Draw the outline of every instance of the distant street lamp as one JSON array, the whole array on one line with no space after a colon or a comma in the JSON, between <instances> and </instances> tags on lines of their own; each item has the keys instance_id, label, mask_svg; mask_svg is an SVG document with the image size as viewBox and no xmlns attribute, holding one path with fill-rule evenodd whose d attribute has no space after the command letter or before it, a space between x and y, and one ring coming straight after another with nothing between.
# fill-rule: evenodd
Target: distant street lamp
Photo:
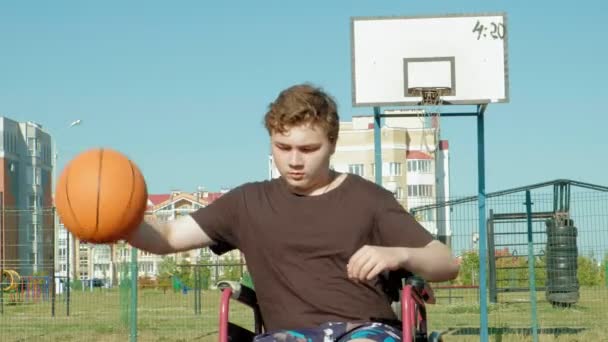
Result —
<instances>
[{"instance_id":1,"label":"distant street lamp","mask_svg":"<svg viewBox=\"0 0 608 342\"><path fill-rule=\"evenodd\" d=\"M54 228L56 232L60 224L59 223L58 216L56 212L55 202L56 198L57 168L57 163L59 154L57 149L56 136L52 138L53 142L53 163L52 170L53 168L52 190L53 196L54 218ZM69 233L65 235L67 236L66 245L66 274L69 278L69 272L70 244ZM71 128L79 125L83 122L79 119L73 121L69 124L67 128Z\"/></svg>"},{"instance_id":2,"label":"distant street lamp","mask_svg":"<svg viewBox=\"0 0 608 342\"><path fill-rule=\"evenodd\" d=\"M59 154L57 150L56 138L57 137L53 138L53 159L54 163L53 168L53 191L54 191L56 184L56 180L57 164L58 156ZM81 125L82 122L81 119L78 119L73 121L69 124L68 128L70 128Z\"/></svg>"}]
</instances>

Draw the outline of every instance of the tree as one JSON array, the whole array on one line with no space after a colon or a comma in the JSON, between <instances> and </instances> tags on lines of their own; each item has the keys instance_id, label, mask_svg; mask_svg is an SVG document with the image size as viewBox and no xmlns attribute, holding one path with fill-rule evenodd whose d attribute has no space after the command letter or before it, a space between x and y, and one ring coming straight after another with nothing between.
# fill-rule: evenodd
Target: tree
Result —
<instances>
[{"instance_id":1,"label":"tree","mask_svg":"<svg viewBox=\"0 0 608 342\"><path fill-rule=\"evenodd\" d=\"M578 256L578 268L577 273L579 284L582 286L596 286L600 284L602 279L601 270L599 265L594 259L582 256Z\"/></svg>"},{"instance_id":2,"label":"tree","mask_svg":"<svg viewBox=\"0 0 608 342\"><path fill-rule=\"evenodd\" d=\"M159 276L163 277L164 276L172 276L176 274L177 272L177 264L175 260L172 256L167 256L163 257L161 262L158 267L159 271Z\"/></svg>"},{"instance_id":3,"label":"tree","mask_svg":"<svg viewBox=\"0 0 608 342\"><path fill-rule=\"evenodd\" d=\"M529 287L529 278L528 257L514 255L507 250L495 251L495 256L502 256L495 259L497 287ZM479 267L480 263L479 256L477 251L468 251L461 256L462 260L459 274L455 282L460 285L479 285ZM535 286L540 287L545 286L547 277L545 257L538 257L534 259L534 264ZM488 268L488 279L490 270Z\"/></svg>"},{"instance_id":4,"label":"tree","mask_svg":"<svg viewBox=\"0 0 608 342\"><path fill-rule=\"evenodd\" d=\"M479 254L475 251L465 252L462 256L462 260L459 274L457 279L457 283L461 285L474 285L479 283L478 279L479 269Z\"/></svg>"},{"instance_id":5,"label":"tree","mask_svg":"<svg viewBox=\"0 0 608 342\"><path fill-rule=\"evenodd\" d=\"M221 275L222 280L227 280L240 281L242 275L241 272L241 266L238 260L231 256L224 260L224 264L223 268L222 277Z\"/></svg>"},{"instance_id":6,"label":"tree","mask_svg":"<svg viewBox=\"0 0 608 342\"><path fill-rule=\"evenodd\" d=\"M205 266L199 266L198 265L201 279L201 285L202 289L209 289L211 277L211 266L209 266L211 263L211 259L209 255L207 254L202 254L199 261L199 264Z\"/></svg>"}]
</instances>

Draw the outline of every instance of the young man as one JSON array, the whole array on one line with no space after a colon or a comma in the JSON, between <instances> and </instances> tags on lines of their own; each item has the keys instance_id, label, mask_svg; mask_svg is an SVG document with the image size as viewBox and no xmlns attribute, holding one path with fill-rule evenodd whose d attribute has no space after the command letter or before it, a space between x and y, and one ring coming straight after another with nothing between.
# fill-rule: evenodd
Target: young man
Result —
<instances>
[{"instance_id":1,"label":"young man","mask_svg":"<svg viewBox=\"0 0 608 342\"><path fill-rule=\"evenodd\" d=\"M145 222L127 239L131 245L158 255L208 246L218 254L236 248L240 249L244 254L256 288L257 296L268 334L258 337L257 341L297 341L302 338L316 340L326 338L342 341L399 341L401 336L399 330L378 322L395 319L388 297L383 290L381 273L392 270L405 269L430 281L442 281L454 278L459 269L446 246L437 241L402 208L391 192L356 175L334 172L329 165L338 138L339 118L334 100L321 90L309 85L296 85L283 91L270 106L265 118L265 124L270 136L273 157L281 177L273 180L245 184L232 190L209 205L187 216L171 222Z\"/></svg>"}]
</instances>

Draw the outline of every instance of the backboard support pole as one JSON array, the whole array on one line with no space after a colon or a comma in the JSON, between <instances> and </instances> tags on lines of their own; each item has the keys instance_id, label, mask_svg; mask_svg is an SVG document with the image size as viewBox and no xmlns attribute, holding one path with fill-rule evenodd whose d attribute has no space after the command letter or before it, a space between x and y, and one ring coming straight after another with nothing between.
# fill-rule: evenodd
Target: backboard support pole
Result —
<instances>
[{"instance_id":1,"label":"backboard support pole","mask_svg":"<svg viewBox=\"0 0 608 342\"><path fill-rule=\"evenodd\" d=\"M487 239L488 241L486 222L486 200L485 177L485 139L484 116L486 105L477 105L477 138L478 160L478 202L479 238L479 244L480 272L479 277L480 323L480 341L488 342L488 319L487 296L487 261L488 257L487 248Z\"/></svg>"},{"instance_id":2,"label":"backboard support pole","mask_svg":"<svg viewBox=\"0 0 608 342\"><path fill-rule=\"evenodd\" d=\"M488 322L487 283L487 267L488 259L487 240L488 236L487 231L486 203L485 174L485 138L484 115L488 104L481 104L476 106L476 112L458 112L436 113L440 117L476 117L477 129L478 180L478 208L479 240L479 252L480 264L479 273L480 329L480 341L487 342L489 339ZM375 182L382 186L381 120L384 117L406 117L417 116L417 114L381 114L381 107L374 107L374 140L375 162Z\"/></svg>"},{"instance_id":3,"label":"backboard support pole","mask_svg":"<svg viewBox=\"0 0 608 342\"><path fill-rule=\"evenodd\" d=\"M376 184L382 186L382 159L381 136L381 126L382 122L381 107L374 107L374 142L375 164L374 166L375 170L375 180Z\"/></svg>"}]
</instances>

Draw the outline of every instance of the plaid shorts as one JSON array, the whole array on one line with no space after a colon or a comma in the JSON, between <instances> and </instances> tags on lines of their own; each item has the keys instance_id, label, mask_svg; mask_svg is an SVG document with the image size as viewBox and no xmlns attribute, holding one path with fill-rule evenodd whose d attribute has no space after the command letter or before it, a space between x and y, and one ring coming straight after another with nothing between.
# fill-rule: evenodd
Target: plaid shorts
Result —
<instances>
[{"instance_id":1,"label":"plaid shorts","mask_svg":"<svg viewBox=\"0 0 608 342\"><path fill-rule=\"evenodd\" d=\"M394 342L401 341L402 334L400 330L388 324L372 322L368 323L329 322L314 328L291 330L282 330L270 332L255 337L254 342L343 342L350 341L354 339L366 339L379 342Z\"/></svg>"}]
</instances>

